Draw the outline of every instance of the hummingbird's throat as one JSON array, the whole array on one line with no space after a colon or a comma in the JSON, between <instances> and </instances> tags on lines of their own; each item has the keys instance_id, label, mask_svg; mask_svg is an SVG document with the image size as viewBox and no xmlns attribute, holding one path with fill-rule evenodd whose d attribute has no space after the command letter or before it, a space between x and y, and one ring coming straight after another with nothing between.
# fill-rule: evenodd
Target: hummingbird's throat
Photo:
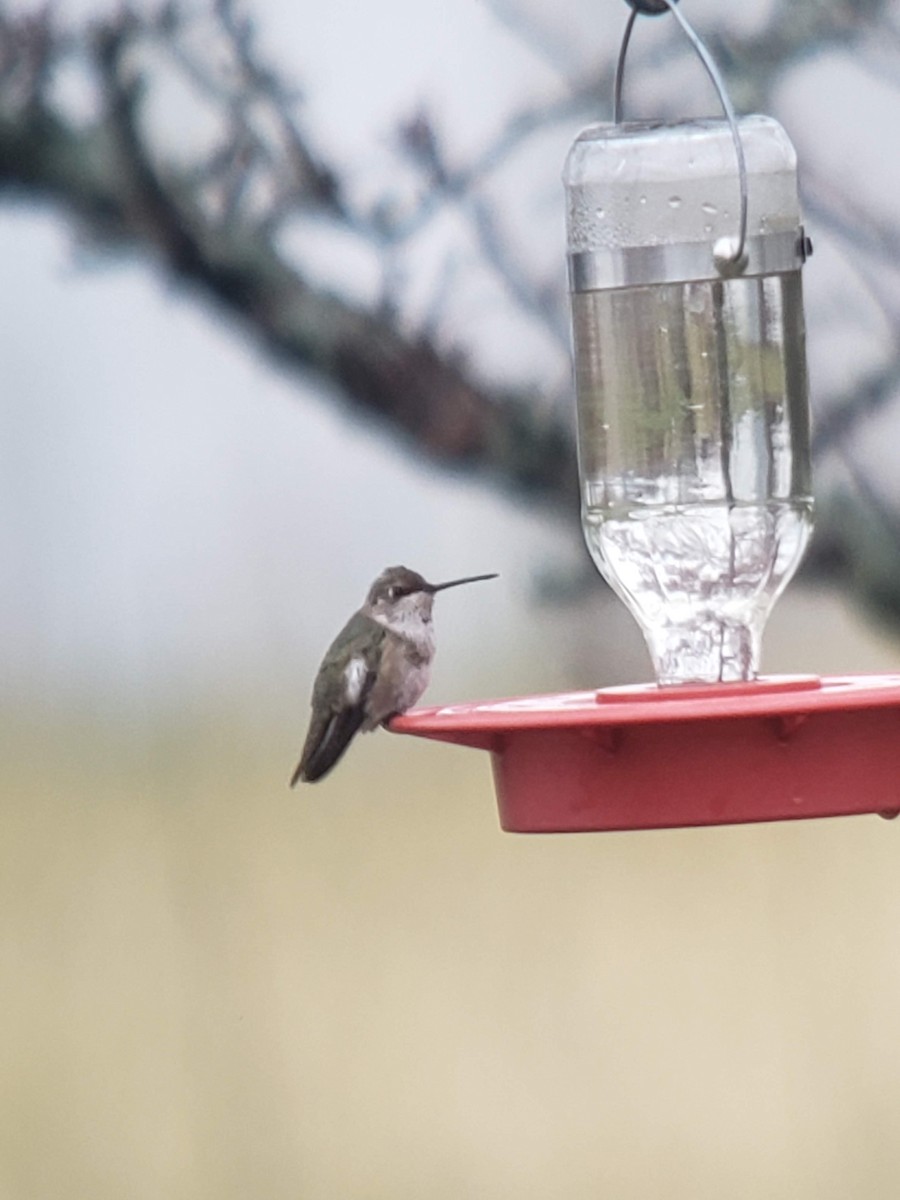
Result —
<instances>
[{"instance_id":1,"label":"hummingbird's throat","mask_svg":"<svg viewBox=\"0 0 900 1200\"><path fill-rule=\"evenodd\" d=\"M434 651L434 638L430 599L428 605L423 605L421 596L409 596L402 599L393 605L389 611L375 611L372 618L391 633L414 646L424 657L430 657Z\"/></svg>"}]
</instances>

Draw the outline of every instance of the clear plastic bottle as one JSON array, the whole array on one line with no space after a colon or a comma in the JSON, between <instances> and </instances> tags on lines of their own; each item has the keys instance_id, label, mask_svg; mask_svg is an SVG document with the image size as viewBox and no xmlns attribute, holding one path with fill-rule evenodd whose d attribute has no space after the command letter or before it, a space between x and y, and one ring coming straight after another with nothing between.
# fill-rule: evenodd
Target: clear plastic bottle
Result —
<instances>
[{"instance_id":1,"label":"clear plastic bottle","mask_svg":"<svg viewBox=\"0 0 900 1200\"><path fill-rule=\"evenodd\" d=\"M592 127L575 143L566 167L583 527L593 560L642 626L660 684L754 679L758 671L761 633L772 604L795 570L812 526L807 385L800 267L806 251L798 206L794 151L780 126L769 118L751 117L740 122L748 173L748 261L743 269L718 270L712 248L737 231L738 185L730 130L722 121Z\"/></svg>"}]
</instances>

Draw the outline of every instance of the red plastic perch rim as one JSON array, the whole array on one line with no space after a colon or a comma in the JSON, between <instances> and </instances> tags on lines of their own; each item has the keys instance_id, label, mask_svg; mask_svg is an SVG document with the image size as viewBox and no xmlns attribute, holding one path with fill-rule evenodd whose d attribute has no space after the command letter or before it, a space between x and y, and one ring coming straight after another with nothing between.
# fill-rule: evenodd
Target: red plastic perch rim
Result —
<instances>
[{"instance_id":1,"label":"red plastic perch rim","mask_svg":"<svg viewBox=\"0 0 900 1200\"><path fill-rule=\"evenodd\" d=\"M390 722L393 731L485 749L490 752L502 828L517 832L576 832L710 825L872 813L895 817L900 811L900 674L819 678L814 676L766 677L752 683L660 688L652 685L510 699L414 710Z\"/></svg>"}]
</instances>

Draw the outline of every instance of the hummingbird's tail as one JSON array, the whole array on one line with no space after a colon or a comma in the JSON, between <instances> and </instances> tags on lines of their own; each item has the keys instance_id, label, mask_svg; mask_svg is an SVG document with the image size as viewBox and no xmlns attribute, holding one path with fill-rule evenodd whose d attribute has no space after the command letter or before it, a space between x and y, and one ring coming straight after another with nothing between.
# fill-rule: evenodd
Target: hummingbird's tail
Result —
<instances>
[{"instance_id":1,"label":"hummingbird's tail","mask_svg":"<svg viewBox=\"0 0 900 1200\"><path fill-rule=\"evenodd\" d=\"M299 781L314 782L325 776L339 760L362 725L364 718L364 709L362 704L326 714L321 720L312 720L300 760L290 781L292 789Z\"/></svg>"}]
</instances>

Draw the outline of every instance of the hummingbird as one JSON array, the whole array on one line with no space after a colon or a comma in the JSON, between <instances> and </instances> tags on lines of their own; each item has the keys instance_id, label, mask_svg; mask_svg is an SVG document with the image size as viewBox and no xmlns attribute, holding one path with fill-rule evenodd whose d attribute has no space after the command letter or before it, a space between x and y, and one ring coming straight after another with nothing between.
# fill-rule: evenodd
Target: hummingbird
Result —
<instances>
[{"instance_id":1,"label":"hummingbird","mask_svg":"<svg viewBox=\"0 0 900 1200\"><path fill-rule=\"evenodd\" d=\"M437 592L463 584L496 578L496 574L476 575L437 584L428 583L419 573L402 566L385 568L372 584L363 605L353 614L326 652L313 686L311 719L301 757L289 784L293 788L298 781L315 782L328 773L341 757L358 730L372 731L415 704L428 686L435 648L431 609Z\"/></svg>"}]
</instances>

